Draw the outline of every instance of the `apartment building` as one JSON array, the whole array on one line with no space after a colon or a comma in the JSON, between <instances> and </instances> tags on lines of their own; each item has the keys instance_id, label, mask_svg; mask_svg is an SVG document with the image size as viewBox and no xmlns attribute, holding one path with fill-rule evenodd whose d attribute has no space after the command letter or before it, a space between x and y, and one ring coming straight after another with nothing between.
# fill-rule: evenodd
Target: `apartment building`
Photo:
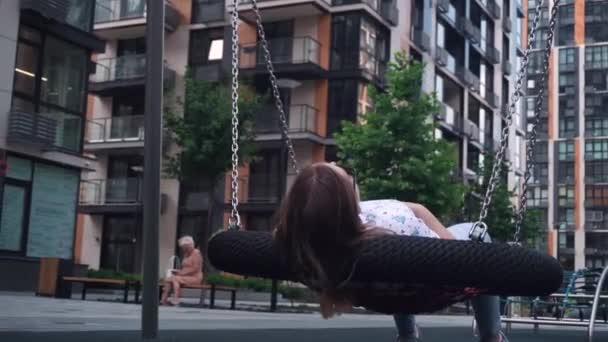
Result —
<instances>
[{"instance_id":1,"label":"apartment building","mask_svg":"<svg viewBox=\"0 0 608 342\"><path fill-rule=\"evenodd\" d=\"M332 134L340 129L341 120L357 121L372 105L367 92L368 86L385 87L384 74L392 54L401 50L426 63L424 91L436 91L443 106L435 118L440 124L437 134L453 143L459 152L458 174L463 181L474 178L477 167L487 153L493 153L504 121L500 113L511 90L521 48L522 19L526 14L520 2L508 1L499 4L494 1L314 0L259 0L259 6L288 118L289 132L301 165L336 158L336 149ZM79 232L83 244L79 262L94 268L107 268L138 272L141 268L141 184L143 145L143 118L145 55L145 0L97 0L93 33L106 41L105 53L94 55L96 70L89 80L90 97L84 149L96 162L96 170L84 173L81 186ZM183 94L183 77L187 67L196 79L213 82L225 82L230 78L231 44L230 14L233 1L217 0L172 1L167 3L165 48L167 85L176 94ZM244 227L251 230L268 230L273 214L295 175L288 163L279 128L278 116L272 98L255 117L257 159L240 169L240 209ZM161 244L161 267L175 251L175 239L182 234L193 235L200 246L211 232L221 227L227 216L220 210L211 228L207 226L210 190L215 192L215 206L227 206L229 182L217 185L203 179L188 183L165 179L162 183ZM239 1L240 21L240 75L260 94L267 94L270 86L250 0ZM517 170L508 177L513 187L520 179L524 165L521 161L525 125L518 108L517 127L510 138L509 158Z\"/></svg>"},{"instance_id":2,"label":"apartment building","mask_svg":"<svg viewBox=\"0 0 608 342\"><path fill-rule=\"evenodd\" d=\"M548 81L549 96L543 106L538 145L536 150L533 187L530 192L532 204L543 212L544 227L548 233L547 243L550 251L558 258L566 269L606 266L608 262L608 119L604 105L608 103L608 32L604 26L608 15L608 1L565 0L560 2L556 31L556 39L550 62ZM537 42L528 69L528 97L526 101L526 116L533 115L534 96L537 92L542 65L542 42ZM542 37L546 36L549 24L549 15L555 1L545 1L539 28ZM530 0L529 22L537 2Z\"/></svg>"},{"instance_id":3,"label":"apartment building","mask_svg":"<svg viewBox=\"0 0 608 342\"><path fill-rule=\"evenodd\" d=\"M37 287L40 258L58 258L71 262L78 251L76 223L80 174L84 170L94 170L95 162L83 156L83 137L86 113L89 107L87 100L91 53L104 51L104 43L92 33L94 1L61 0L45 1L22 1L0 1L0 52L2 63L0 71L0 159L4 167L0 179L0 273L7 275L3 279L0 289L33 291Z\"/></svg>"},{"instance_id":4,"label":"apartment building","mask_svg":"<svg viewBox=\"0 0 608 342\"><path fill-rule=\"evenodd\" d=\"M90 96L83 150L96 161L95 171L83 173L79 206L79 222L78 229L82 250L77 261L94 269L111 269L126 272L141 272L142 261L143 235L144 230L142 212L144 160L143 156L145 140L144 136L146 67L146 0L97 0L94 13L93 33L105 41L105 52L92 57L95 68L88 81ZM164 80L166 93L183 96L183 80L187 64L191 1L165 1L165 53ZM179 184L175 179L161 179L160 259L165 261L175 254L177 211ZM171 147L165 142L163 149L167 153Z\"/></svg>"}]
</instances>

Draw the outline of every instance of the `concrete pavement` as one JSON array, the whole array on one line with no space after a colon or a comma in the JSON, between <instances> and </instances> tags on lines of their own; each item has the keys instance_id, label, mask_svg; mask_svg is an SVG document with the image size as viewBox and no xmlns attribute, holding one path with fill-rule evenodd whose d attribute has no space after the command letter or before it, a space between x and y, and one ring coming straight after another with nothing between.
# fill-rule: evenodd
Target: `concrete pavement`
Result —
<instances>
[{"instance_id":1,"label":"concrete pavement","mask_svg":"<svg viewBox=\"0 0 608 342\"><path fill-rule=\"evenodd\" d=\"M391 317L379 315L346 315L330 320L324 320L317 314L296 314L253 312L190 308L160 307L160 341L262 341L266 342L283 341L295 342L312 341L316 342L331 341L394 341L394 329ZM114 342L139 340L141 306L132 304L57 299L0 294L0 341L42 341L46 342L65 341L110 341ZM471 318L460 316L419 316L418 321L423 330L425 342L454 341L474 341L471 332ZM512 342L551 341L560 342L584 341L585 331L581 329L570 329L543 327L537 335L528 327L516 327L510 337ZM600 342L608 341L608 330L604 328L595 341Z\"/></svg>"}]
</instances>

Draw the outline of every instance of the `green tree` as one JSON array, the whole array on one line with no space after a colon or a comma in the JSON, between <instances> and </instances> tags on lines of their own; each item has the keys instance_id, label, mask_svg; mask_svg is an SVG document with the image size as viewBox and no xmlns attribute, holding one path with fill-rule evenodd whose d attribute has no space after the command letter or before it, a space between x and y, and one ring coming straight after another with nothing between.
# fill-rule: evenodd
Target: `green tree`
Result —
<instances>
[{"instance_id":1,"label":"green tree","mask_svg":"<svg viewBox=\"0 0 608 342\"><path fill-rule=\"evenodd\" d=\"M185 82L185 98L177 98L166 108L164 116L164 124L170 135L170 140L178 146L178 152L165 157L165 172L168 176L187 183L200 183L205 180L210 186L209 193L208 227L211 228L214 208L214 188L231 166L231 147L232 143L231 128L232 113L231 108L231 89L225 85L196 80L187 76ZM260 108L261 100L251 89L244 85L240 87L239 100L239 160L241 164L251 159L254 152L253 141L254 137L253 126L254 113ZM203 243L206 243L208 237L205 237Z\"/></svg>"},{"instance_id":2,"label":"green tree","mask_svg":"<svg viewBox=\"0 0 608 342\"><path fill-rule=\"evenodd\" d=\"M488 227L488 231L494 240L504 242L512 241L515 230L516 211L517 207L514 202L518 198L515 191L509 189L505 182L505 175L509 172L509 168L505 163L501 170L501 180L495 189L485 222ZM494 156L488 155L484 160L483 165L479 168L478 173L481 177L479 182L472 185L469 190L467 204L469 215L469 220L474 221L478 221L482 200L485 195L494 162ZM521 241L531 241L538 237L540 231L539 227L540 221L540 213L533 209L529 209L525 216L520 235Z\"/></svg>"},{"instance_id":3,"label":"green tree","mask_svg":"<svg viewBox=\"0 0 608 342\"><path fill-rule=\"evenodd\" d=\"M371 98L374 104L374 109L363 116L360 124L342 122L342 132L335 134L338 150L338 158L356 170L362 196L366 199L391 198L421 203L447 222L452 221L463 205L464 186L452 176L457 168L457 154L453 147L445 140L435 138L434 133L436 127L432 117L438 110L438 104L433 94L425 94L420 91L424 66L420 63L409 60L404 54L398 53L386 74L388 85L384 93L370 88Z\"/></svg>"}]
</instances>

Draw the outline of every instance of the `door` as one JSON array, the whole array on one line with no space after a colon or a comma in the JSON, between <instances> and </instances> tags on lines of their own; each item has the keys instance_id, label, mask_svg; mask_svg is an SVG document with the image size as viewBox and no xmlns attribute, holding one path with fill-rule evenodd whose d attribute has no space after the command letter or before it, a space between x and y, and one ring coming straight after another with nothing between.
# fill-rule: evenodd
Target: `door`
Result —
<instances>
[{"instance_id":1,"label":"door","mask_svg":"<svg viewBox=\"0 0 608 342\"><path fill-rule=\"evenodd\" d=\"M130 273L135 272L140 268L137 265L136 261L140 259L138 256L138 238L140 234L140 221L137 217L131 216L105 216L104 221L102 249L100 267L104 269Z\"/></svg>"},{"instance_id":2,"label":"door","mask_svg":"<svg viewBox=\"0 0 608 342\"><path fill-rule=\"evenodd\" d=\"M293 48L294 41L293 32L293 21L289 20L290 21L285 21L266 23L264 25L265 34L268 41L268 45L272 58L273 63L288 63L292 62ZM263 66L265 57L260 45L258 48L258 64Z\"/></svg>"},{"instance_id":3,"label":"door","mask_svg":"<svg viewBox=\"0 0 608 342\"><path fill-rule=\"evenodd\" d=\"M142 193L141 182L143 175L143 157L140 155L134 155L130 156L114 156L109 159L108 175L106 189L106 201L113 203L133 203L140 202Z\"/></svg>"},{"instance_id":4,"label":"door","mask_svg":"<svg viewBox=\"0 0 608 342\"><path fill-rule=\"evenodd\" d=\"M110 126L110 140L134 141L143 140L144 134L144 123L143 119L144 107L144 96L120 96L113 99L113 113Z\"/></svg>"},{"instance_id":5,"label":"door","mask_svg":"<svg viewBox=\"0 0 608 342\"><path fill-rule=\"evenodd\" d=\"M119 39L117 48L116 69L116 79L127 79L131 78L144 77L145 73L146 59L146 44L145 37L140 38L120 40Z\"/></svg>"},{"instance_id":6,"label":"door","mask_svg":"<svg viewBox=\"0 0 608 342\"><path fill-rule=\"evenodd\" d=\"M0 207L1 212L0 221L0 251L5 251L11 253L24 254L27 234L27 217L26 215L29 211L29 189L26 182L5 179L4 188L2 194L2 204Z\"/></svg>"},{"instance_id":7,"label":"door","mask_svg":"<svg viewBox=\"0 0 608 342\"><path fill-rule=\"evenodd\" d=\"M121 19L136 18L145 16L145 6L146 0L121 0L120 8L121 14Z\"/></svg>"}]
</instances>

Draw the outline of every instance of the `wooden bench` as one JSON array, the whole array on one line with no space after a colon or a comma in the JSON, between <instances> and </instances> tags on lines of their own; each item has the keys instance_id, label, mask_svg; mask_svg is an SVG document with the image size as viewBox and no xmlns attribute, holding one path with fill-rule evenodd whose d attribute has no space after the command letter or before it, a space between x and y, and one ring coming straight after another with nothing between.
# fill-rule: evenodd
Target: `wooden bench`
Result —
<instances>
[{"instance_id":1,"label":"wooden bench","mask_svg":"<svg viewBox=\"0 0 608 342\"><path fill-rule=\"evenodd\" d=\"M204 298L205 290L210 290L209 308L215 308L215 295L216 291L230 292L231 296L231 302L230 309L233 310L236 308L236 293L238 289L233 287L222 286L213 284L198 284L194 285L182 285L180 289L192 289L201 290L201 293L199 303L200 307L204 305ZM162 282L159 287L159 295L162 295L162 290L164 285Z\"/></svg>"},{"instance_id":2,"label":"wooden bench","mask_svg":"<svg viewBox=\"0 0 608 342\"><path fill-rule=\"evenodd\" d=\"M88 288L102 288L111 287L118 288L123 290L123 302L126 303L128 302L128 296L130 288L134 288L135 292L135 302L138 302L141 285L140 281L131 281L120 279L113 279L95 278L83 277L65 276L61 279L65 282L72 283L80 283L84 286L82 288L81 299L85 301Z\"/></svg>"}]
</instances>

